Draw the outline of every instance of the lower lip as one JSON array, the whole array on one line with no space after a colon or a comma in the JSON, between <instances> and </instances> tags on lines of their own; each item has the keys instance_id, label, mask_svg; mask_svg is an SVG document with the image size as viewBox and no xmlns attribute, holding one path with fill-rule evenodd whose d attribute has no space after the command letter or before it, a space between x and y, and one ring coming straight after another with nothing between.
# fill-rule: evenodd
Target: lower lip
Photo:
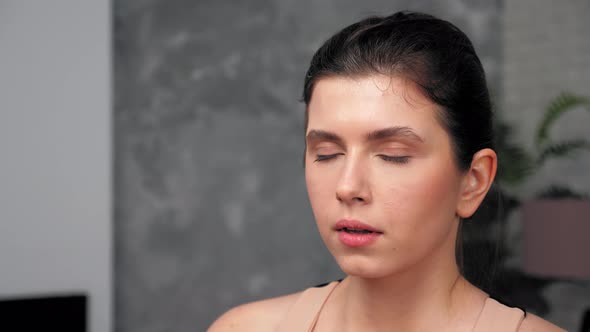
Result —
<instances>
[{"instance_id":1,"label":"lower lip","mask_svg":"<svg viewBox=\"0 0 590 332\"><path fill-rule=\"evenodd\" d=\"M345 245L351 247L359 247L366 246L372 243L379 237L380 233L350 233L343 231L339 231L338 233L339 240Z\"/></svg>"}]
</instances>

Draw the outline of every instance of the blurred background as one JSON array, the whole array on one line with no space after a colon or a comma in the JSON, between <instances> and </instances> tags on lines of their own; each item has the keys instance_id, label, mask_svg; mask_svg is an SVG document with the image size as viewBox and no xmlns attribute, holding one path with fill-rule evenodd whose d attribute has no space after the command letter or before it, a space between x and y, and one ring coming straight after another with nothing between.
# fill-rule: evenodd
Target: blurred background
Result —
<instances>
[{"instance_id":1,"label":"blurred background","mask_svg":"<svg viewBox=\"0 0 590 332\"><path fill-rule=\"evenodd\" d=\"M495 277L489 271L465 270L476 283L489 277L495 286L489 289L510 304L521 306L571 331L589 331L590 289L590 216L589 207L590 72L589 1L510 0L386 1L287 0L211 1L164 0L30 1L2 0L0 8L0 303L29 298L82 297L87 331L203 331L225 310L242 303L296 291L343 276L318 236L306 195L302 165L304 106L299 102L305 70L314 52L324 40L343 27L366 16L408 9L431 13L458 25L472 40L485 67L497 114L499 149L503 164L487 209L483 209L465 227L466 262L498 261Z\"/></svg>"}]
</instances>

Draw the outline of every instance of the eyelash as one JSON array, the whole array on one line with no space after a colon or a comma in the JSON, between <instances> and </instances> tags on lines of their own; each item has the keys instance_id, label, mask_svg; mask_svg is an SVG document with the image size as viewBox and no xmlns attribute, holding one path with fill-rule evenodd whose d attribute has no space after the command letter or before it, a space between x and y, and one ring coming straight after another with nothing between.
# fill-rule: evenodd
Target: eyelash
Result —
<instances>
[{"instance_id":1,"label":"eyelash","mask_svg":"<svg viewBox=\"0 0 590 332\"><path fill-rule=\"evenodd\" d=\"M394 163L399 164L407 164L409 161L410 157L408 156L395 156L379 155L379 157L385 161Z\"/></svg>"},{"instance_id":2,"label":"eyelash","mask_svg":"<svg viewBox=\"0 0 590 332\"><path fill-rule=\"evenodd\" d=\"M339 155L343 155L340 153L336 154L324 155L316 155L316 157L315 162L319 162L326 161L330 160L338 156Z\"/></svg>"},{"instance_id":3,"label":"eyelash","mask_svg":"<svg viewBox=\"0 0 590 332\"><path fill-rule=\"evenodd\" d=\"M409 161L410 157L408 156L396 156L378 155L382 160L398 164L407 164ZM332 159L333 159L339 155L343 155L340 153L336 154L324 155L317 155L315 161L315 162L319 162L328 161Z\"/></svg>"}]
</instances>

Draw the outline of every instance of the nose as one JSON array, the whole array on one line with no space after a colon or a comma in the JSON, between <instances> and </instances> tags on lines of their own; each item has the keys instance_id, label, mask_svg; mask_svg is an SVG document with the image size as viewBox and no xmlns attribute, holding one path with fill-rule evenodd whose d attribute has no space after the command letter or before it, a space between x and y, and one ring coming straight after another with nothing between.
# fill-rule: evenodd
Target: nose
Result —
<instances>
[{"instance_id":1,"label":"nose","mask_svg":"<svg viewBox=\"0 0 590 332\"><path fill-rule=\"evenodd\" d=\"M348 160L342 172L336 188L336 196L337 200L347 205L360 204L366 204L370 202L371 196L368 178L368 171L360 162L352 160Z\"/></svg>"}]
</instances>

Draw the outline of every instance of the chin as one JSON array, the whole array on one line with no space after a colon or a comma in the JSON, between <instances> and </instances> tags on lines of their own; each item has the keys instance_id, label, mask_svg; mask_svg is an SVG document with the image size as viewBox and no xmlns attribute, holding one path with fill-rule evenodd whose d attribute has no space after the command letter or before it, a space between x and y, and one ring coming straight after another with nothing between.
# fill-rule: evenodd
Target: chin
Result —
<instances>
[{"instance_id":1,"label":"chin","mask_svg":"<svg viewBox=\"0 0 590 332\"><path fill-rule=\"evenodd\" d=\"M397 269L389 264L385 264L381 261L372 257L354 255L346 256L336 257L336 261L343 272L347 275L361 278L372 279L377 279L387 277L395 274ZM391 264L391 261L387 262Z\"/></svg>"}]
</instances>

